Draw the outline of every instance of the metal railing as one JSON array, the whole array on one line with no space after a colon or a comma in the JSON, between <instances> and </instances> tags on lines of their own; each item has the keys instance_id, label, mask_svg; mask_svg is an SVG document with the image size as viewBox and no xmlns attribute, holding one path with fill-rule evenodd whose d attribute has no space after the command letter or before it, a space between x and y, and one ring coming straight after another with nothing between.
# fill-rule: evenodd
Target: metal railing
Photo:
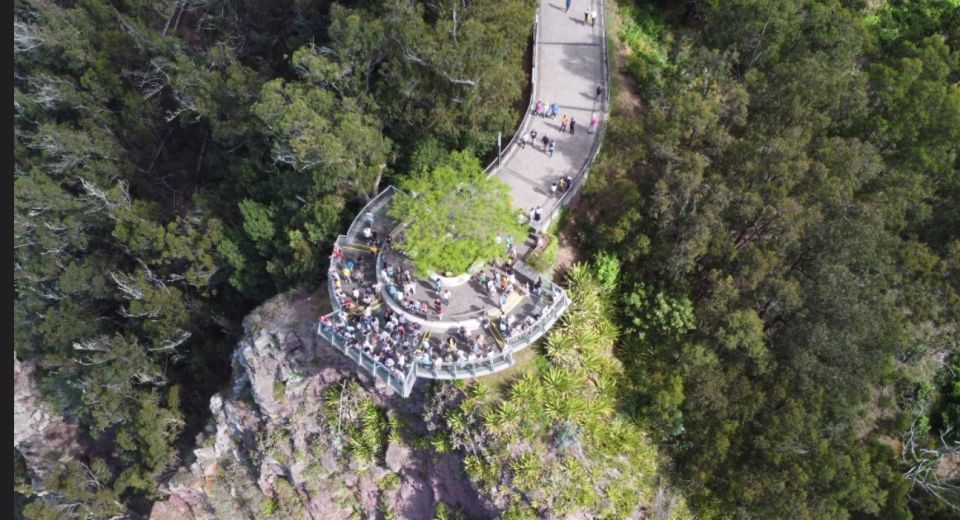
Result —
<instances>
[{"instance_id":1,"label":"metal railing","mask_svg":"<svg viewBox=\"0 0 960 520\"><path fill-rule=\"evenodd\" d=\"M376 210L387 202L395 193L399 191L396 187L390 185L379 193L372 199L360 210L348 229L347 236L354 237L358 235L362 230L359 223L363 221L364 215L369 211L376 213Z\"/></svg>"},{"instance_id":2,"label":"metal railing","mask_svg":"<svg viewBox=\"0 0 960 520\"><path fill-rule=\"evenodd\" d=\"M395 376L391 370L368 354L359 349L346 346L342 337L333 332L332 328L325 330L322 325L318 325L317 333L337 350L356 363L362 368L401 395L407 397L412 389L414 380L416 379L415 368L412 363L402 377ZM330 313L329 317L336 313Z\"/></svg>"},{"instance_id":3,"label":"metal railing","mask_svg":"<svg viewBox=\"0 0 960 520\"><path fill-rule=\"evenodd\" d=\"M513 355L532 344L547 332L569 305L570 301L564 290L551 284L550 291L555 295L555 299L544 312L540 319L518 334L505 339L506 343L498 354L472 362L468 361L442 362L438 366L431 362L417 361L415 365L418 377L430 379L459 379L475 377L492 373L508 368L514 364Z\"/></svg>"},{"instance_id":4,"label":"metal railing","mask_svg":"<svg viewBox=\"0 0 960 520\"><path fill-rule=\"evenodd\" d=\"M395 375L389 368L358 348L347 347L342 337L318 325L317 333L342 353L404 397L409 397L417 378L434 379L460 379L477 377L506 369L514 365L514 354L532 344L547 332L571 304L565 291L546 279L542 289L553 298L539 320L518 334L505 339L500 353L475 361L442 362L438 366L431 362L413 360L402 377ZM609 60L606 30L606 11L603 2L599 2L601 14L601 25L604 29L603 42L603 59L605 92L602 101L604 119L597 130L598 135L588 157L574 178L570 188L552 205L537 229L545 229L557 214L560 207L568 204L581 187L589 173L589 168L596 159L601 148L609 116L610 80ZM504 157L512 151L530 118L538 96L537 67L539 56L538 46L540 25L538 8L533 27L533 52L531 70L531 90L529 104L515 134L492 162L485 169L488 177L492 176ZM346 235L340 235L335 242L336 247L341 247L360 232L359 225L366 213L382 206L398 189L390 185L367 203L354 219ZM328 289L334 310L331 316L341 308L336 299L333 278L328 280ZM380 294L380 298L386 303L390 297ZM336 267L331 254L331 267ZM376 275L379 281L379 269L375 269Z\"/></svg>"},{"instance_id":5,"label":"metal railing","mask_svg":"<svg viewBox=\"0 0 960 520\"><path fill-rule=\"evenodd\" d=\"M500 165L502 160L514 147L520 135L524 133L524 129L528 121L532 114L537 98L537 74L539 30L540 26L539 21L539 6L534 19L533 32L531 72L531 87L529 103L524 116L511 139L499 152L497 157L488 164L484 170L487 174L488 178L494 175L496 170Z\"/></svg>"},{"instance_id":6,"label":"metal railing","mask_svg":"<svg viewBox=\"0 0 960 520\"><path fill-rule=\"evenodd\" d=\"M602 38L603 53L604 85L605 90L602 96L602 110L603 118L598 124L597 137L586 160L572 180L571 185L559 199L545 212L544 217L539 224L533 227L539 231L547 229L552 221L557 215L561 207L569 204L572 198L578 193L589 174L589 170L595 161L601 149L609 118L610 80L609 52L607 38L606 11L604 2L599 0L601 27L605 28Z\"/></svg>"}]
</instances>

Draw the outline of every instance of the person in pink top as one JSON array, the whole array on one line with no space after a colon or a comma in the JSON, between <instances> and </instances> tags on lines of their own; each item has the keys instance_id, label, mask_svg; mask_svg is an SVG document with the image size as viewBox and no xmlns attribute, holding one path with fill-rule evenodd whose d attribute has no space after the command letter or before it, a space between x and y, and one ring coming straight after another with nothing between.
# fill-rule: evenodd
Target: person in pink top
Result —
<instances>
[{"instance_id":1,"label":"person in pink top","mask_svg":"<svg viewBox=\"0 0 960 520\"><path fill-rule=\"evenodd\" d=\"M589 134L593 134L598 123L598 119L597 114L593 113L590 120L588 131Z\"/></svg>"}]
</instances>

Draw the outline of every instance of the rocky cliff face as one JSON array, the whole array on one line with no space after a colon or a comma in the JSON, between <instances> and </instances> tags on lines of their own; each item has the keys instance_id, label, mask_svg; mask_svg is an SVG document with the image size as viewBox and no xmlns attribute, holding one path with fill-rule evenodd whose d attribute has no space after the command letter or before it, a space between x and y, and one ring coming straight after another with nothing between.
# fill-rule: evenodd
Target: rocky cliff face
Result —
<instances>
[{"instance_id":1,"label":"rocky cliff face","mask_svg":"<svg viewBox=\"0 0 960 520\"><path fill-rule=\"evenodd\" d=\"M326 310L325 296L289 293L273 299L252 312L244 321L245 333L232 358L234 373L231 390L215 395L209 403L213 416L206 431L198 436L194 460L160 488L167 498L154 504L151 518L185 520L195 519L276 517L330 519L374 518L392 514L399 518L432 518L439 503L486 517L497 513L479 497L462 473L460 461L451 455L436 455L428 446L427 434L422 425L423 396L404 399L389 394L387 388L364 374L315 335L317 317Z\"/></svg>"},{"instance_id":2,"label":"rocky cliff face","mask_svg":"<svg viewBox=\"0 0 960 520\"><path fill-rule=\"evenodd\" d=\"M32 473L35 484L44 477L57 465L66 460L78 450L76 424L53 412L42 399L34 377L34 366L20 362L14 355L14 446L23 456Z\"/></svg>"}]
</instances>

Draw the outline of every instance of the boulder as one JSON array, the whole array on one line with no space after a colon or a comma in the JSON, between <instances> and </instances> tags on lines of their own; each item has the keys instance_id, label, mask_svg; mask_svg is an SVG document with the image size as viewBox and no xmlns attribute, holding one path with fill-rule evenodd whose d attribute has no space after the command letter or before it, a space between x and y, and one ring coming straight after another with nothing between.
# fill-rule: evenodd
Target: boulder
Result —
<instances>
[{"instance_id":1,"label":"boulder","mask_svg":"<svg viewBox=\"0 0 960 520\"><path fill-rule=\"evenodd\" d=\"M388 445L385 456L385 463L390 470L394 472L399 472L406 463L410 456L411 452L410 448L400 444L395 443L391 441Z\"/></svg>"}]
</instances>

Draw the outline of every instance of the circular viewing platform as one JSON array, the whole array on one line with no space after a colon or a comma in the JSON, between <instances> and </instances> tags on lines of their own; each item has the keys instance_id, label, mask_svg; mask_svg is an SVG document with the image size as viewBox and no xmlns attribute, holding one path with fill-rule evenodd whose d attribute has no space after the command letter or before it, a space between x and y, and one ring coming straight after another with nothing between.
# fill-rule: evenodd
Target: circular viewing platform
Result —
<instances>
[{"instance_id":1,"label":"circular viewing platform","mask_svg":"<svg viewBox=\"0 0 960 520\"><path fill-rule=\"evenodd\" d=\"M538 339L552 326L569 304L565 291L514 257L511 261L480 266L458 280L419 277L403 251L403 226L388 215L391 197L400 190L391 186L384 190L360 211L345 235L338 236L330 262L328 289L334 311L320 319L317 332L335 347L403 396L408 396L416 379L463 379L477 377L509 368L514 362L513 355ZM507 238L503 246L512 252L514 244Z\"/></svg>"}]
</instances>

